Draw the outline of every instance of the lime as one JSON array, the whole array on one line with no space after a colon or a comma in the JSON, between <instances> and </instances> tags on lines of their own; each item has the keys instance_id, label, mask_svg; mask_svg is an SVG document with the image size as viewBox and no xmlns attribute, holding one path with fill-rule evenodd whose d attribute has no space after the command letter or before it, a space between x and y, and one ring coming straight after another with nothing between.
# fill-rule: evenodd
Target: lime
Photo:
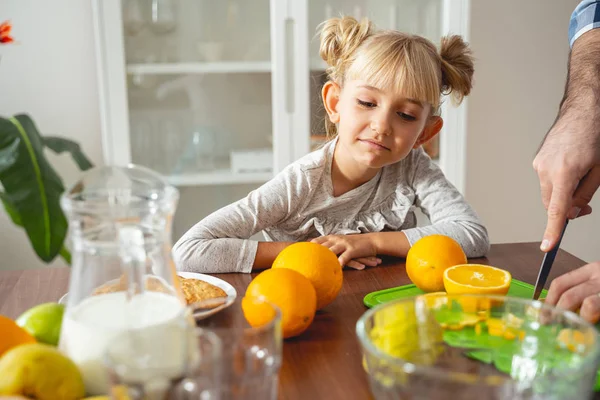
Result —
<instances>
[{"instance_id":1,"label":"lime","mask_svg":"<svg viewBox=\"0 0 600 400\"><path fill-rule=\"evenodd\" d=\"M56 346L59 340L64 310L64 305L56 303L45 303L36 306L28 310L18 317L16 323L36 338L38 342L44 343Z\"/></svg>"}]
</instances>

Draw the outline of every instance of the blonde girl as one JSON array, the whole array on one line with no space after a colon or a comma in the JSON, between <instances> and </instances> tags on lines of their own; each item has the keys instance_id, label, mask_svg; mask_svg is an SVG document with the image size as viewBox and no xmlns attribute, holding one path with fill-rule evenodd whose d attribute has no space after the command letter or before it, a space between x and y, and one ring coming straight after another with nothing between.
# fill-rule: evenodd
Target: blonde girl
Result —
<instances>
[{"instance_id":1,"label":"blonde girl","mask_svg":"<svg viewBox=\"0 0 600 400\"><path fill-rule=\"evenodd\" d=\"M379 264L378 254L403 257L418 239L431 234L442 234L455 238L469 257L483 256L489 248L487 231L469 205L422 149L421 145L434 137L442 127L444 121L437 115L442 94L451 94L458 104L471 91L474 68L469 48L459 36L442 37L439 53L430 41L422 37L391 30L376 31L368 20L360 22L350 17L328 19L321 25L320 54L327 63L329 80L322 89L323 103L328 116L326 128L331 140L320 149L291 164L271 180L242 199L215 212L196 224L175 244L174 251L179 270L204 272L246 272L269 267L282 249L294 242L311 241L322 244L336 253L342 265L358 269ZM417 228L414 207L420 208L430 219L431 225ZM248 239L261 230L267 241L255 241Z\"/></svg>"}]
</instances>

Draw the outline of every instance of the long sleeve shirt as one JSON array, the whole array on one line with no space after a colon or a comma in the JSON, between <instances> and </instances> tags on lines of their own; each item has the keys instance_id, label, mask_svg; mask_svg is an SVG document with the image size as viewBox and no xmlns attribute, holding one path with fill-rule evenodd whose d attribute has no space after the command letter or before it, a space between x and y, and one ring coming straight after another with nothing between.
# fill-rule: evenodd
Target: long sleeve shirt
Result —
<instances>
[{"instance_id":1,"label":"long sleeve shirt","mask_svg":"<svg viewBox=\"0 0 600 400\"><path fill-rule=\"evenodd\" d=\"M460 244L468 257L483 256L489 249L488 233L475 213L455 187L448 181L438 167L421 148L412 151L406 158L395 164L383 167L371 180L339 196L333 196L331 169L336 140L332 140L320 149L305 156L287 167L272 179L240 200L213 213L199 222L180 238L174 247L174 256L179 270L210 273L231 272L251 272L259 243L248 238L262 230L267 241L307 241L317 237L333 234L352 234L388 231L403 231L411 245L424 236L439 234L450 236ZM431 225L418 227L413 207L419 207L430 219Z\"/></svg>"}]
</instances>

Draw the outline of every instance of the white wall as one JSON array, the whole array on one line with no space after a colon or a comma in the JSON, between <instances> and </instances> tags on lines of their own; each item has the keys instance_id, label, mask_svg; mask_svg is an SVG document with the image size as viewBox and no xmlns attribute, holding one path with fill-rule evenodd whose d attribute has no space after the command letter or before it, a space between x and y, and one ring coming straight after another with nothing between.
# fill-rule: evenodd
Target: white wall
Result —
<instances>
[{"instance_id":1,"label":"white wall","mask_svg":"<svg viewBox=\"0 0 600 400\"><path fill-rule=\"evenodd\" d=\"M531 165L539 144L554 120L564 89L569 51L567 33L570 15L579 0L503 0L472 0L470 41L476 58L475 87L468 104L468 153L466 195L486 224L493 242L540 241L543 234L546 220L539 192L539 182ZM591 205L596 205L596 213L570 224L562 247L586 261L600 259L600 248L596 233L600 215L600 194Z\"/></svg>"},{"instance_id":2,"label":"white wall","mask_svg":"<svg viewBox=\"0 0 600 400\"><path fill-rule=\"evenodd\" d=\"M43 134L59 135L78 141L94 164L100 164L102 160L96 67L93 32L91 2L78 0L0 0L0 20L9 19L13 22L13 35L19 43L12 45L0 45L0 114L4 117L23 112L30 114ZM37 258L23 230L14 226L2 209L0 213L0 269L19 269L41 267L46 265ZM49 153L49 158L67 184L72 183L79 172L67 156L55 156ZM50 264L54 266L64 265L61 259Z\"/></svg>"}]
</instances>

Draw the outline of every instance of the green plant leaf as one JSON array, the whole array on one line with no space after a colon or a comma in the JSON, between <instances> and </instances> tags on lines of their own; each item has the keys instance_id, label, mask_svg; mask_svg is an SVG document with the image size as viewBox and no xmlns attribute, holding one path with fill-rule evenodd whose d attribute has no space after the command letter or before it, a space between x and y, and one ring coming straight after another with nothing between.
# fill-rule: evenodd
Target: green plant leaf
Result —
<instances>
[{"instance_id":1,"label":"green plant leaf","mask_svg":"<svg viewBox=\"0 0 600 400\"><path fill-rule=\"evenodd\" d=\"M49 262L53 260L62 248L67 231L67 221L59 205L60 196L64 189L62 181L45 157L43 151L43 140L30 117L26 115L17 115L8 119L0 118L0 180L11 205L20 217L20 221L27 233L33 247L38 256L45 262ZM5 207L7 203L3 200Z\"/></svg>"},{"instance_id":2,"label":"green plant leaf","mask_svg":"<svg viewBox=\"0 0 600 400\"><path fill-rule=\"evenodd\" d=\"M52 150L57 153L61 153L66 152L70 153L73 160L78 166L80 170L84 171L89 169L93 167L93 165L81 149L80 145L76 142L68 139L57 137L50 136L46 136L42 138L44 145Z\"/></svg>"},{"instance_id":3,"label":"green plant leaf","mask_svg":"<svg viewBox=\"0 0 600 400\"><path fill-rule=\"evenodd\" d=\"M67 248L63 246L60 251L59 253L60 255L65 261L68 265L71 265L71 254Z\"/></svg>"},{"instance_id":4,"label":"green plant leaf","mask_svg":"<svg viewBox=\"0 0 600 400\"><path fill-rule=\"evenodd\" d=\"M7 213L15 225L23 227L20 216L12 201L10 199L6 193L0 191L0 201L2 202Z\"/></svg>"}]
</instances>

